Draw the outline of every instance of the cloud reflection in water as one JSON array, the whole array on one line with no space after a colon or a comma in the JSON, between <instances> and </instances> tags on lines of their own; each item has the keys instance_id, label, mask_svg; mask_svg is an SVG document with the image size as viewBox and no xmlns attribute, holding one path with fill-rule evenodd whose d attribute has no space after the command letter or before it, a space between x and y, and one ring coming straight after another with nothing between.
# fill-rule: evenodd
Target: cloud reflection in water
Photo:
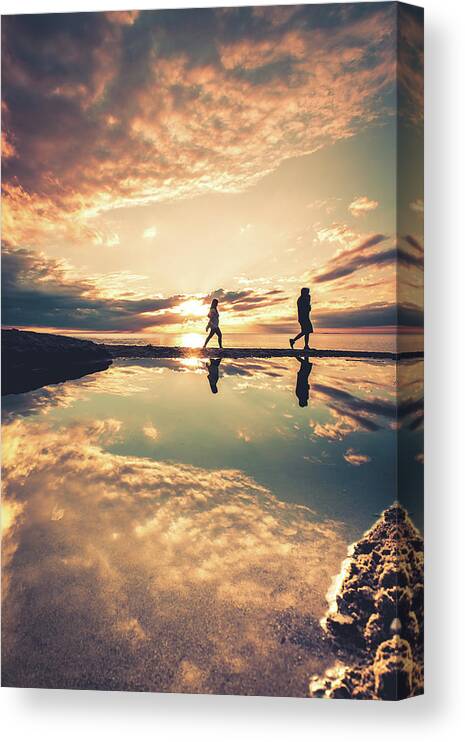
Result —
<instances>
[{"instance_id":1,"label":"cloud reflection in water","mask_svg":"<svg viewBox=\"0 0 465 742\"><path fill-rule=\"evenodd\" d=\"M4 504L8 523L3 546L3 681L5 685L288 695L305 695L309 675L321 672L332 659L317 622L326 609L325 594L349 543L390 495L377 486L387 442L393 438L394 366L333 360L313 364L308 407L300 409L295 394L297 363L258 361L221 363L217 395L212 395L205 364L189 366L169 359L158 362L119 362L102 374L4 399ZM405 421L416 419L418 366L406 368ZM343 459L349 448L369 459L363 466L354 466ZM340 438L322 435L322 427L344 425Z\"/></svg>"},{"instance_id":2,"label":"cloud reflection in water","mask_svg":"<svg viewBox=\"0 0 465 742\"><path fill-rule=\"evenodd\" d=\"M238 471L212 471L108 453L101 447L120 434L120 423L110 420L53 430L46 422L18 419L4 427L5 504L12 515L4 546L4 683L44 687L84 687L285 694L305 694L304 680L312 668L321 664L321 655L285 640L280 624L285 620L301 624L317 619L324 609L324 594L346 548L340 524L330 521L312 522L310 510L278 501L269 491Z\"/></svg>"}]
</instances>

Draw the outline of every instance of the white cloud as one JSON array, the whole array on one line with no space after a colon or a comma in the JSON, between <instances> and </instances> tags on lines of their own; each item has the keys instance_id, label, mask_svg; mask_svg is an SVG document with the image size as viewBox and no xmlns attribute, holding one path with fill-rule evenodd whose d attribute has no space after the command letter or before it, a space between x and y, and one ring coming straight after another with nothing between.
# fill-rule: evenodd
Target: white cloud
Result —
<instances>
[{"instance_id":1,"label":"white cloud","mask_svg":"<svg viewBox=\"0 0 465 742\"><path fill-rule=\"evenodd\" d=\"M424 211L424 204L423 199L417 198L417 199L409 204L410 209L415 212L419 213L423 213Z\"/></svg>"},{"instance_id":2,"label":"white cloud","mask_svg":"<svg viewBox=\"0 0 465 742\"><path fill-rule=\"evenodd\" d=\"M159 431L150 423L149 423L145 425L143 429L143 433L149 438L155 441L159 440Z\"/></svg>"},{"instance_id":3,"label":"white cloud","mask_svg":"<svg viewBox=\"0 0 465 742\"><path fill-rule=\"evenodd\" d=\"M356 217L362 216L378 207L379 202L373 199L370 199L366 196L360 196L355 199L349 204L348 209L351 214Z\"/></svg>"},{"instance_id":4,"label":"white cloud","mask_svg":"<svg viewBox=\"0 0 465 742\"><path fill-rule=\"evenodd\" d=\"M152 226L147 228L143 231L142 237L145 239L150 240L155 239L158 233L156 226Z\"/></svg>"},{"instance_id":5,"label":"white cloud","mask_svg":"<svg viewBox=\"0 0 465 742\"><path fill-rule=\"evenodd\" d=\"M120 240L119 236L115 233L113 233L107 238L106 243L107 246L115 246L120 244Z\"/></svg>"},{"instance_id":6,"label":"white cloud","mask_svg":"<svg viewBox=\"0 0 465 742\"><path fill-rule=\"evenodd\" d=\"M320 242L338 243L339 244L345 246L353 244L357 239L356 233L346 224L335 223L324 227L316 227L316 233L317 237Z\"/></svg>"}]
</instances>

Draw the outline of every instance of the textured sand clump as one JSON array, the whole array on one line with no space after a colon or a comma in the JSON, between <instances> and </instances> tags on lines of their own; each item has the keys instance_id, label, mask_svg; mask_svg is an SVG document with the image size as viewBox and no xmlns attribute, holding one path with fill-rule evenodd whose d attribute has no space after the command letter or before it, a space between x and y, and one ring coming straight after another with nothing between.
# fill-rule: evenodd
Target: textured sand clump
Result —
<instances>
[{"instance_id":1,"label":"textured sand clump","mask_svg":"<svg viewBox=\"0 0 465 742\"><path fill-rule=\"evenodd\" d=\"M423 539L403 508L397 503L382 513L379 519L360 541L353 545L328 596L330 607L322 623L328 635L341 651L351 652L356 659L352 664L339 663L326 671L324 676L314 676L310 683L310 696L315 697L380 699L395 700L421 694L423 690L423 590L424 577L423 554Z\"/></svg>"}]
</instances>

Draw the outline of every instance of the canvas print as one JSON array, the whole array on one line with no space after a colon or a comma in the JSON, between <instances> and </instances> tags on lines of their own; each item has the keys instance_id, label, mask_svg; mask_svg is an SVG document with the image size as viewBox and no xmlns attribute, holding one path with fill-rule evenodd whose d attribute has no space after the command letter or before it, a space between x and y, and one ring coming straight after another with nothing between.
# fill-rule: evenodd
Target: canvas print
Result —
<instances>
[{"instance_id":1,"label":"canvas print","mask_svg":"<svg viewBox=\"0 0 465 742\"><path fill-rule=\"evenodd\" d=\"M2 17L2 467L2 684L15 687L393 700L423 693L423 11L416 6L382 2L18 15Z\"/></svg>"}]
</instances>

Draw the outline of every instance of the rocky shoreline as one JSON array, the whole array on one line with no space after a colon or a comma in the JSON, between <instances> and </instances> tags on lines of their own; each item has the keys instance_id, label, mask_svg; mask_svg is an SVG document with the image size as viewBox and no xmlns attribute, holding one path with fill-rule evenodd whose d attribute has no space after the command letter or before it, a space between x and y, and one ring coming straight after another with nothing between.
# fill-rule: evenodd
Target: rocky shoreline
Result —
<instances>
[{"instance_id":1,"label":"rocky shoreline","mask_svg":"<svg viewBox=\"0 0 465 742\"><path fill-rule=\"evenodd\" d=\"M107 369L114 359L123 358L200 358L227 358L234 359L257 358L290 358L304 355L313 358L334 358L388 360L394 361L421 358L424 354L420 351L396 353L384 351L363 351L312 349L308 351L279 348L275 349L265 348L195 348L146 345L113 345L48 333L26 331L14 329L2 330L2 394L11 394L29 391L48 384L58 383L88 374Z\"/></svg>"},{"instance_id":2,"label":"rocky shoreline","mask_svg":"<svg viewBox=\"0 0 465 742\"><path fill-rule=\"evenodd\" d=\"M54 334L30 332L12 329L2 331L2 395L20 393L33 390L45 385L78 378L87 374L107 369L112 364L112 359L105 347L92 342Z\"/></svg>"},{"instance_id":3,"label":"rocky shoreline","mask_svg":"<svg viewBox=\"0 0 465 742\"><path fill-rule=\"evenodd\" d=\"M58 383L88 374L107 369L114 359L123 358L204 358L227 358L234 359L257 358L290 358L304 355L313 358L337 358L383 360L397 361L424 357L421 351L397 353L381 351L366 351L313 349L309 351L285 349L255 348L196 348L144 345L108 345L56 334L9 329L2 331L2 394L11 394L29 391L48 384Z\"/></svg>"},{"instance_id":4,"label":"rocky shoreline","mask_svg":"<svg viewBox=\"0 0 465 742\"><path fill-rule=\"evenodd\" d=\"M343 651L352 650L357 660L346 664L340 663L328 669L323 676L313 676L308 689L311 697L400 700L423 693L423 593L424 579L423 556L423 540L402 506L396 503L388 508L362 539L352 546L329 595L330 607L322 623L328 636L337 648Z\"/></svg>"},{"instance_id":5,"label":"rocky shoreline","mask_svg":"<svg viewBox=\"0 0 465 742\"><path fill-rule=\"evenodd\" d=\"M419 351L396 353L385 351L364 351L342 350L309 349L309 351L285 349L255 348L196 348L144 345L103 345L102 346L112 358L183 358L187 357L226 358L238 359L243 358L280 358L295 357L304 355L313 358L341 358L364 359L397 360L423 358L423 352Z\"/></svg>"}]
</instances>

